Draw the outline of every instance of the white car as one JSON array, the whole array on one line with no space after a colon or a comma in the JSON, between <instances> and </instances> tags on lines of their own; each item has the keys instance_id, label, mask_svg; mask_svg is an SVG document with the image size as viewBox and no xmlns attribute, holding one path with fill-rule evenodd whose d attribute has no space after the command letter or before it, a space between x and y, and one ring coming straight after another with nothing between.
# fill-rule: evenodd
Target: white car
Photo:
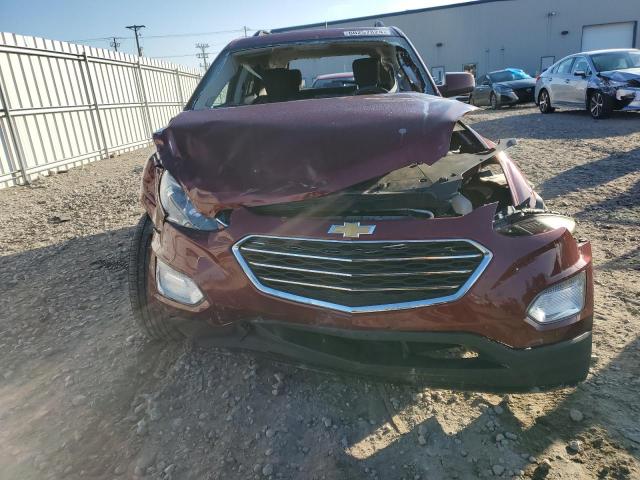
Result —
<instances>
[{"instance_id":1,"label":"white car","mask_svg":"<svg viewBox=\"0 0 640 480\"><path fill-rule=\"evenodd\" d=\"M556 107L586 108L595 119L607 118L613 110L640 110L640 49L613 49L577 53L564 58L550 67L537 78L535 95L536 103L544 114L553 112Z\"/></svg>"}]
</instances>

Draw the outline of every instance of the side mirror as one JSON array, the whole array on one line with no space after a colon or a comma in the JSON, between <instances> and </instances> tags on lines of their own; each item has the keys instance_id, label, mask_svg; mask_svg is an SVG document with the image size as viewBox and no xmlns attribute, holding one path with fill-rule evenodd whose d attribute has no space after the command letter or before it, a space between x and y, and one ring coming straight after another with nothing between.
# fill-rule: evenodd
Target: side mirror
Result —
<instances>
[{"instance_id":1,"label":"side mirror","mask_svg":"<svg viewBox=\"0 0 640 480\"><path fill-rule=\"evenodd\" d=\"M472 74L465 72L450 72L445 74L445 79L444 84L438 87L438 88L443 97L452 97L471 93L475 87L475 79Z\"/></svg>"},{"instance_id":2,"label":"side mirror","mask_svg":"<svg viewBox=\"0 0 640 480\"><path fill-rule=\"evenodd\" d=\"M584 78L587 76L586 72L582 70L579 70L574 72L574 75L577 76Z\"/></svg>"}]
</instances>

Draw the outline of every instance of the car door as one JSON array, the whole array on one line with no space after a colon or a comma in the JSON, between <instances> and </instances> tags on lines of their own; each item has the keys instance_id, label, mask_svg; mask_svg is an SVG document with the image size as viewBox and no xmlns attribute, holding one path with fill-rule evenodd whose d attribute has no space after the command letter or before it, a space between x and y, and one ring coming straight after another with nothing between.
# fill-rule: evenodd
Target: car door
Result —
<instances>
[{"instance_id":1,"label":"car door","mask_svg":"<svg viewBox=\"0 0 640 480\"><path fill-rule=\"evenodd\" d=\"M474 93L474 101L476 105L489 105L489 98L491 91L491 83L488 76L484 75L479 81Z\"/></svg>"},{"instance_id":2,"label":"car door","mask_svg":"<svg viewBox=\"0 0 640 480\"><path fill-rule=\"evenodd\" d=\"M574 61L574 57L569 57L559 63L549 82L549 87L552 104L571 104L571 88L570 83L572 76L572 68Z\"/></svg>"},{"instance_id":3,"label":"car door","mask_svg":"<svg viewBox=\"0 0 640 480\"><path fill-rule=\"evenodd\" d=\"M589 76L591 75L591 69L588 60L584 57L576 57L572 69L572 77L569 83L569 88L568 93L570 96L570 101L574 104L582 107L586 106L586 94Z\"/></svg>"}]
</instances>

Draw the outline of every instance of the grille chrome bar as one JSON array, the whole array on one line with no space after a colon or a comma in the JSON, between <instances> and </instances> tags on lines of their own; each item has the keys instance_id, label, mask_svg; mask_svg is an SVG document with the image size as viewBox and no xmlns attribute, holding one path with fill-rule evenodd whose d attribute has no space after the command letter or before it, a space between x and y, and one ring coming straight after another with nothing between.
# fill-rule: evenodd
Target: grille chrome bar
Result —
<instances>
[{"instance_id":1,"label":"grille chrome bar","mask_svg":"<svg viewBox=\"0 0 640 480\"><path fill-rule=\"evenodd\" d=\"M250 235L238 241L232 248L234 256L255 288L265 294L293 302L354 314L409 309L456 301L466 294L491 262L492 253L478 242L465 239L404 240L346 240Z\"/></svg>"},{"instance_id":2,"label":"grille chrome bar","mask_svg":"<svg viewBox=\"0 0 640 480\"><path fill-rule=\"evenodd\" d=\"M391 258L363 259L353 259L334 257L330 257L310 255L259 249L247 247L239 247L242 251L292 257L314 259L319 260L336 261L349 263L360 262L379 262L402 261L415 261L422 260L426 261L435 260L442 260L463 259L478 258L484 256L480 253L476 254L464 255L432 256L399 257Z\"/></svg>"},{"instance_id":3,"label":"grille chrome bar","mask_svg":"<svg viewBox=\"0 0 640 480\"><path fill-rule=\"evenodd\" d=\"M352 288L318 284L285 280L266 277L261 277L263 281L310 287L323 289L336 290L348 292L375 292L398 291L413 291L436 290L446 290L459 288L459 285L430 287L409 287L401 288L397 287L369 288Z\"/></svg>"},{"instance_id":4,"label":"grille chrome bar","mask_svg":"<svg viewBox=\"0 0 640 480\"><path fill-rule=\"evenodd\" d=\"M390 272L368 273L350 273L310 269L306 269L280 265L268 264L259 262L249 261L248 263L254 266L282 270L309 273L355 278L360 277L403 276L418 276L422 275L426 276L433 275L444 275L467 274L472 272L474 270L454 270L432 271L406 272Z\"/></svg>"}]
</instances>

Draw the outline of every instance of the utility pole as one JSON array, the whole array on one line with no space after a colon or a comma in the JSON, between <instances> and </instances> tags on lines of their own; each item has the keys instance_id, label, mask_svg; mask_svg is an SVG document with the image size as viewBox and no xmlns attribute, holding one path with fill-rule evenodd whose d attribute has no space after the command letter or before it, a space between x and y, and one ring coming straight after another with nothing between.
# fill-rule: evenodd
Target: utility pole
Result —
<instances>
[{"instance_id":1,"label":"utility pole","mask_svg":"<svg viewBox=\"0 0 640 480\"><path fill-rule=\"evenodd\" d=\"M140 47L139 40L139 36L141 35L137 32L141 29L147 27L144 25L133 25L129 26L126 26L126 28L131 30L134 31L138 56L142 56L142 51Z\"/></svg>"},{"instance_id":2,"label":"utility pole","mask_svg":"<svg viewBox=\"0 0 640 480\"><path fill-rule=\"evenodd\" d=\"M110 46L114 48L114 51L118 52L118 48L119 48L121 44L122 43L118 42L119 37L115 37L114 35L112 42L111 41Z\"/></svg>"},{"instance_id":3,"label":"utility pole","mask_svg":"<svg viewBox=\"0 0 640 480\"><path fill-rule=\"evenodd\" d=\"M200 65L204 68L205 72L208 70L208 65L209 67L207 60L210 54L205 51L210 47L209 44L201 43L196 43L196 48L201 50L201 53L197 53L195 57L202 59L204 63Z\"/></svg>"},{"instance_id":4,"label":"utility pole","mask_svg":"<svg viewBox=\"0 0 640 480\"><path fill-rule=\"evenodd\" d=\"M244 31L244 36L246 39L247 35L247 30L248 30L247 26L245 26L243 27Z\"/></svg>"}]
</instances>

